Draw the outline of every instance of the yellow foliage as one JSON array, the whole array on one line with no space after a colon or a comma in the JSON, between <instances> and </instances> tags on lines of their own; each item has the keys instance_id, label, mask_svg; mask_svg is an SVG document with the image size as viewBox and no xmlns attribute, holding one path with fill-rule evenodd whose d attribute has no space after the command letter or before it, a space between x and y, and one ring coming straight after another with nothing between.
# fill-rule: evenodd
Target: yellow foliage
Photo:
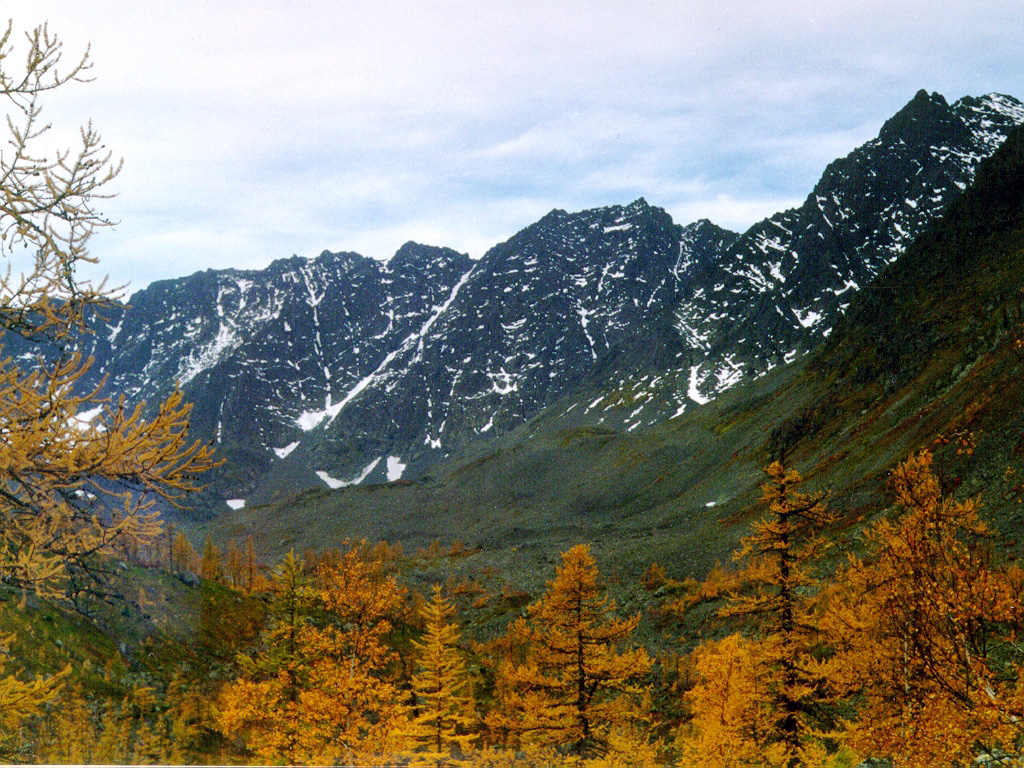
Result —
<instances>
[{"instance_id":1,"label":"yellow foliage","mask_svg":"<svg viewBox=\"0 0 1024 768\"><path fill-rule=\"evenodd\" d=\"M771 710L771 697L766 684L759 676L758 645L735 633L717 642L705 642L694 652L698 681L685 697L693 708L693 718L678 740L684 764L696 768L727 768L762 764L761 756L774 737L774 715Z\"/></svg>"},{"instance_id":2,"label":"yellow foliage","mask_svg":"<svg viewBox=\"0 0 1024 768\"><path fill-rule=\"evenodd\" d=\"M151 688L136 688L122 702L96 701L86 697L78 687L62 695L39 730L35 758L43 764L182 764L194 761L197 755L200 724L206 716L206 703L199 694L188 690L177 680L173 680L165 696L159 699Z\"/></svg>"},{"instance_id":3,"label":"yellow foliage","mask_svg":"<svg viewBox=\"0 0 1024 768\"><path fill-rule=\"evenodd\" d=\"M215 546L211 538L208 535L205 540L202 555L200 561L200 566L199 575L204 579L212 581L220 581L223 577L221 562L221 553L219 548Z\"/></svg>"},{"instance_id":4,"label":"yellow foliage","mask_svg":"<svg viewBox=\"0 0 1024 768\"><path fill-rule=\"evenodd\" d=\"M87 323L110 304L112 295L103 287L78 278L76 266L93 260L86 247L95 228L111 224L94 206L108 196L103 189L121 170L91 125L80 129L78 148L54 150L41 114L40 97L71 82L84 80L91 65L87 54L77 61L64 61L61 42L43 25L24 35L26 49L16 57L12 23L0 36L0 94L6 97L8 133L0 159L0 253L9 266L0 276L0 344L17 336L32 342L52 342L61 353L46 360L42 354L26 368L8 358L0 360L0 584L33 591L48 597L75 597L104 586L104 574L96 560L155 539L161 527L151 509L156 499L172 500L196 488L195 477L214 465L208 447L186 442L189 409L178 390L156 408L152 419L143 419L143 404L128 408L123 397L112 403L82 385L91 363L74 350L78 335L87 332ZM0 720L11 728L55 694L54 680L27 683L8 677L0 679ZM79 414L94 414L89 422Z\"/></svg>"},{"instance_id":5,"label":"yellow foliage","mask_svg":"<svg viewBox=\"0 0 1024 768\"><path fill-rule=\"evenodd\" d=\"M418 657L416 670L411 681L414 700L411 719L402 730L401 738L413 754L412 764L451 764L468 753L470 744L477 736L471 732L475 722L468 690L469 680L464 661L457 647L460 635L457 625L449 621L454 614L454 606L441 596L441 589L436 585L431 600L421 611L427 629L422 640L413 642Z\"/></svg>"},{"instance_id":6,"label":"yellow foliage","mask_svg":"<svg viewBox=\"0 0 1024 768\"><path fill-rule=\"evenodd\" d=\"M610 749L609 729L630 725L644 717L637 702L644 690L642 682L652 663L643 649L621 649L636 627L640 617L623 620L614 617L615 605L606 595L588 546L580 545L567 550L544 596L528 608L528 619L516 621L511 631L526 652L521 661L511 657L498 670L502 709L490 715L490 727L516 735L523 745L558 745L581 757L602 756Z\"/></svg>"},{"instance_id":7,"label":"yellow foliage","mask_svg":"<svg viewBox=\"0 0 1024 768\"><path fill-rule=\"evenodd\" d=\"M200 557L188 539L182 532L178 531L173 538L171 546L171 572L199 574L200 569Z\"/></svg>"},{"instance_id":8,"label":"yellow foliage","mask_svg":"<svg viewBox=\"0 0 1024 768\"><path fill-rule=\"evenodd\" d=\"M404 716L395 685L386 675L394 654L384 642L402 605L403 594L386 566L366 556L371 551L361 543L335 558L321 558L313 583L305 582L302 563L290 552L277 573L278 595L273 611L276 618L266 634L261 654L240 658L242 675L223 689L218 701L218 726L228 737L239 738L262 762L371 764L397 752L396 729ZM311 613L323 611L327 620L313 623Z\"/></svg>"},{"instance_id":9,"label":"yellow foliage","mask_svg":"<svg viewBox=\"0 0 1024 768\"><path fill-rule=\"evenodd\" d=\"M24 719L40 713L45 705L56 697L60 689L60 681L70 673L70 666L58 674L45 678L38 676L32 681L21 681L14 676L0 677L0 725L7 732L13 731ZM0 654L6 655L10 644L14 639L13 635L0 635ZM5 667L0 663L0 672Z\"/></svg>"},{"instance_id":10,"label":"yellow foliage","mask_svg":"<svg viewBox=\"0 0 1024 768\"><path fill-rule=\"evenodd\" d=\"M972 762L981 750L1011 750L1019 737L1024 701L1019 690L1020 667L1017 654L1006 652L1018 645L1017 628L1021 626L1021 582L1018 569L998 567L992 559L989 528L979 519L977 499L959 502L943 497L929 451L908 457L892 474L891 486L904 513L897 521L879 520L864 534L869 554L864 558L852 557L841 577L831 613L835 635L847 644L837 674L864 701L856 722L849 729L849 739L860 752L890 758L895 766L918 766Z\"/></svg>"},{"instance_id":11,"label":"yellow foliage","mask_svg":"<svg viewBox=\"0 0 1024 768\"><path fill-rule=\"evenodd\" d=\"M767 467L762 499L769 506L769 514L753 525L753 534L744 538L734 557L740 567L729 580L736 585L719 612L721 616L757 621L756 635L748 640L734 634L717 643L706 643L695 652L699 681L687 695L694 712L692 723L679 735L680 748L693 765L748 765L811 766L827 758L820 741L835 694L830 688L831 663L825 650L817 596L821 584L811 571L815 560L826 549L818 529L836 519L824 506L824 493L808 494L795 489L803 481L799 474L776 463ZM717 591L725 575L718 575L712 590Z\"/></svg>"},{"instance_id":12,"label":"yellow foliage","mask_svg":"<svg viewBox=\"0 0 1024 768\"><path fill-rule=\"evenodd\" d=\"M641 577L641 583L643 587L649 591L654 591L665 584L668 578L664 567L657 563L652 563Z\"/></svg>"}]
</instances>

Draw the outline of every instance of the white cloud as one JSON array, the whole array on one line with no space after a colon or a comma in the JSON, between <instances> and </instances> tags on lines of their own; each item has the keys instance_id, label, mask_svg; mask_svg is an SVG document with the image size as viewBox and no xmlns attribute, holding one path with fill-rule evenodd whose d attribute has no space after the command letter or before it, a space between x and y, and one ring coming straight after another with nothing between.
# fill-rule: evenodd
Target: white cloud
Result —
<instances>
[{"instance_id":1,"label":"white cloud","mask_svg":"<svg viewBox=\"0 0 1024 768\"><path fill-rule=\"evenodd\" d=\"M922 86L954 98L996 90L1024 97L1020 38L1024 12L1018 2L915 0L902 3L739 0L722 3L608 0L380 0L376 2L269 0L181 0L173 5L119 0L8 0L0 7L22 28L47 18L72 54L92 41L96 82L52 94L45 115L68 132L90 117L126 164L108 211L121 225L96 237L94 252L115 279L144 283L208 267L255 266L296 253L351 249L384 259L409 238L479 254L554 207L577 209L646 197L685 224L692 214L738 229L805 196L827 163L867 139Z\"/></svg>"}]
</instances>

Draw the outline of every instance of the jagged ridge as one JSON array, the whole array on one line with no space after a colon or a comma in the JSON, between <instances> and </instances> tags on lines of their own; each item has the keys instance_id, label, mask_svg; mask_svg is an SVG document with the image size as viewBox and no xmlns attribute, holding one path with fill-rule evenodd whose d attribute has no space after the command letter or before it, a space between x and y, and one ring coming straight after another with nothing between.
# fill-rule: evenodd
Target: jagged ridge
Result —
<instances>
[{"instance_id":1,"label":"jagged ridge","mask_svg":"<svg viewBox=\"0 0 1024 768\"><path fill-rule=\"evenodd\" d=\"M153 285L132 297L131 308L115 315L92 345L97 374L109 374L111 391L152 400L178 380L195 403L194 430L218 442L228 464L215 489L233 496L260 499L312 484L394 479L423 469L480 438L504 433L557 403L571 419L585 418L627 430L652 425L786 361L825 339L855 292L889 263L969 185L979 162L995 150L1012 127L1024 121L1024 104L1001 95L962 99L950 107L940 95L922 92L883 126L877 138L830 165L802 207L777 214L738 236L703 220L683 228L645 201L570 214L557 209L474 262L450 250L407 244L385 265L354 254L323 254L315 260L285 259L259 272L211 271Z\"/></svg>"}]
</instances>

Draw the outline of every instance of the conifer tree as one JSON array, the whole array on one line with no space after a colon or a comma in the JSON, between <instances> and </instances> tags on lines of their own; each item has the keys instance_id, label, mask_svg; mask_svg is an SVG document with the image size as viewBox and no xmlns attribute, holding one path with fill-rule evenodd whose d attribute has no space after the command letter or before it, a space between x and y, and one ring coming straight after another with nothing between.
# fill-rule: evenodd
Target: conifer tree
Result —
<instances>
[{"instance_id":1,"label":"conifer tree","mask_svg":"<svg viewBox=\"0 0 1024 768\"><path fill-rule=\"evenodd\" d=\"M201 694L185 689L180 680L174 679L163 696L150 688L138 687L118 701L98 699L94 692L87 697L80 686L63 691L45 721L34 723L34 757L41 762L51 764L184 764L196 760L199 737L198 721L205 716Z\"/></svg>"},{"instance_id":2,"label":"conifer tree","mask_svg":"<svg viewBox=\"0 0 1024 768\"><path fill-rule=\"evenodd\" d=\"M825 636L815 607L821 585L811 568L827 546L818 531L836 518L824 505L824 493L806 494L795 489L803 481L799 474L776 462L767 467L762 499L769 507L768 514L753 526L753 533L744 539L734 557L741 565L738 575L742 588L729 594L720 615L756 621L756 633L750 642L734 641L697 652L698 664L704 666L703 682L690 697L697 709L690 746L714 738L707 730L713 722L720 739L736 744L736 754L760 754L767 764L790 767L815 764L824 757L824 749L816 735L830 720L829 709L835 698L829 687L829 665L821 656ZM726 691L735 701L716 702L710 691L723 681L714 679L724 672L716 664L728 669L733 686ZM724 706L717 719L700 708ZM771 726L763 727L763 711L771 713ZM745 718L727 715L725 710L747 713Z\"/></svg>"},{"instance_id":3,"label":"conifer tree","mask_svg":"<svg viewBox=\"0 0 1024 768\"><path fill-rule=\"evenodd\" d=\"M402 732L402 739L412 744L416 762L432 763L438 766L453 764L453 751L459 756L464 756L475 737L470 731L474 721L468 692L469 680L465 665L457 647L460 635L458 626L451 621L455 609L450 601L442 597L440 586L434 586L431 602L424 605L421 613L426 625L424 638L413 642L418 658L416 670L412 679L412 688L415 700L412 719Z\"/></svg>"},{"instance_id":4,"label":"conifer tree","mask_svg":"<svg viewBox=\"0 0 1024 768\"><path fill-rule=\"evenodd\" d=\"M200 560L200 576L204 579L212 581L219 581L222 579L221 554L219 548L214 545L211 538L207 536L204 541L203 551Z\"/></svg>"},{"instance_id":5,"label":"conifer tree","mask_svg":"<svg viewBox=\"0 0 1024 768\"><path fill-rule=\"evenodd\" d=\"M341 749L341 759L350 762L371 760L391 754L397 749L397 728L406 717L388 667L398 659L387 638L403 612L405 590L399 587L390 563L382 561L364 540L349 547L335 563L325 558L318 569L317 584L319 597L331 620L321 631L307 633L306 642L326 659L318 671L319 727L332 734L333 746Z\"/></svg>"},{"instance_id":6,"label":"conifer tree","mask_svg":"<svg viewBox=\"0 0 1024 768\"><path fill-rule=\"evenodd\" d=\"M183 532L178 531L174 536L171 546L171 572L199 574L200 569L200 558L197 552Z\"/></svg>"},{"instance_id":7,"label":"conifer tree","mask_svg":"<svg viewBox=\"0 0 1024 768\"><path fill-rule=\"evenodd\" d=\"M250 592L261 591L263 586L260 582L257 562L255 552L255 543L252 535L249 535L246 540L245 557L245 588Z\"/></svg>"},{"instance_id":8,"label":"conifer tree","mask_svg":"<svg viewBox=\"0 0 1024 768\"><path fill-rule=\"evenodd\" d=\"M982 752L1014 755L1024 721L1024 695L1021 691L1021 628L1024 579L1019 568L1002 566L994 561L991 530L979 517L979 500L956 501L943 496L932 466L932 455L927 451L911 456L893 471L890 485L904 514L896 520L880 519L865 532L867 555L852 558L841 577L832 617L837 639L845 645L840 673L863 704L848 736L861 753L889 758L896 766L969 764Z\"/></svg>"},{"instance_id":9,"label":"conifer tree","mask_svg":"<svg viewBox=\"0 0 1024 768\"><path fill-rule=\"evenodd\" d=\"M693 710L692 719L680 733L677 740L684 764L689 768L738 768L742 766L778 765L784 759L775 743L776 719L767 680L762 679L759 668L762 661L758 644L739 634L732 634L720 640L703 642L694 652L697 682L685 695Z\"/></svg>"},{"instance_id":10,"label":"conifer tree","mask_svg":"<svg viewBox=\"0 0 1024 768\"><path fill-rule=\"evenodd\" d=\"M278 572L274 614L278 617L265 634L259 653L240 657L240 676L223 690L219 699L218 728L231 738L240 738L261 761L297 763L365 763L397 752L397 727L405 715L398 700L398 690L388 676L388 666L395 656L386 641L395 615L399 614L403 596L393 576L365 556L364 548L352 547L336 563L322 557L314 582L305 583L301 561L290 552Z\"/></svg>"},{"instance_id":11,"label":"conifer tree","mask_svg":"<svg viewBox=\"0 0 1024 768\"><path fill-rule=\"evenodd\" d=\"M154 539L161 530L151 505L196 489L195 478L213 464L208 448L187 441L188 407L177 390L145 420L143 403L131 408L122 397L110 402L82 383L91 363L75 351L77 340L113 298L105 286L81 279L76 267L93 260L86 246L95 229L112 224L96 209L120 169L91 125L81 128L77 148L54 149L40 103L44 94L88 79L89 55L67 62L60 41L44 24L27 33L19 50L11 22L0 35L0 94L7 104L7 135L0 158L0 255L8 264L0 273L0 345L23 340L37 344L38 357L25 367L10 357L0 359L0 584L54 597L79 597L107 590L109 569L103 557ZM42 680L31 683L0 677L0 719L11 725L37 709L56 689Z\"/></svg>"},{"instance_id":12,"label":"conifer tree","mask_svg":"<svg viewBox=\"0 0 1024 768\"><path fill-rule=\"evenodd\" d=\"M67 667L58 674L45 679L39 675L32 681L23 681L12 674L0 677L0 760L14 760L16 747L7 743L7 736L14 733L21 722L27 718L39 713L44 705L54 700L59 693L61 680L70 673L70 667ZM0 656L8 655L8 650L14 639L14 635L0 635ZM6 664L0 660L0 676L4 671Z\"/></svg>"},{"instance_id":13,"label":"conifer tree","mask_svg":"<svg viewBox=\"0 0 1024 768\"><path fill-rule=\"evenodd\" d=\"M98 762L92 758L95 741L93 718L79 685L69 690L66 686L61 692L59 704L39 726L34 740L33 757L41 764L72 764L83 765Z\"/></svg>"},{"instance_id":14,"label":"conifer tree","mask_svg":"<svg viewBox=\"0 0 1024 768\"><path fill-rule=\"evenodd\" d=\"M566 552L545 594L528 608L528 618L516 622L512 631L527 649L523 663L508 665L504 673L503 709L489 718L492 726L518 735L524 744L558 745L579 758L598 756L607 751L609 729L642 718L637 702L643 691L642 680L652 664L644 650L621 648L638 625L639 616L624 620L615 618L615 603L607 597L588 545L577 545Z\"/></svg>"},{"instance_id":15,"label":"conifer tree","mask_svg":"<svg viewBox=\"0 0 1024 768\"><path fill-rule=\"evenodd\" d=\"M239 549L234 539L232 537L229 542L227 557L227 564L226 571L232 587L240 588L243 587L243 580L245 568L242 552Z\"/></svg>"},{"instance_id":16,"label":"conifer tree","mask_svg":"<svg viewBox=\"0 0 1024 768\"><path fill-rule=\"evenodd\" d=\"M273 585L274 597L259 654L238 656L242 674L221 692L217 722L220 729L227 734L244 738L258 757L271 762L282 759L290 763L309 762L312 756L304 739L300 697L303 690L308 687L309 666L312 661L305 652L300 636L313 606L313 597L302 561L290 550L276 569Z\"/></svg>"}]
</instances>

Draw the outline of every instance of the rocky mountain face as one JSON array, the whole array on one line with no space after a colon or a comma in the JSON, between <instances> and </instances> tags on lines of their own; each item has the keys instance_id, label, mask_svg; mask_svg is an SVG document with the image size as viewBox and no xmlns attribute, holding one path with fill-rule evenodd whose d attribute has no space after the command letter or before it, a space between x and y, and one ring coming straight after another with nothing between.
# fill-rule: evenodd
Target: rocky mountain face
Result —
<instances>
[{"instance_id":1,"label":"rocky mountain face","mask_svg":"<svg viewBox=\"0 0 1024 768\"><path fill-rule=\"evenodd\" d=\"M710 403L644 430L573 428L552 408L500 438L480 442L415 481L307 492L258 508L224 512L203 528L223 547L253 535L261 555L272 562L289 551L351 539L400 541L408 553L438 540L446 545L456 540L479 550L472 558L451 558L455 574L475 578L489 569L516 576L518 588L537 593L561 552L584 540L619 582L646 594L638 582L652 562L665 564L674 578L704 578L714 565L727 560L760 512L765 463L781 456L807 480L806 491L828 490L828 506L843 521L822 531L839 553L857 546L861 527L893 511L890 470L914 451L930 450L945 494L961 499L980 497L980 515L1003 539L993 556L1018 561L1024 554L1024 489L1020 470L1024 445L1024 355L1020 349L1024 301L1024 131L1019 129L979 168L974 181L927 232L861 290L843 298L852 302L824 343L794 363L736 385ZM570 416L593 401L585 396ZM508 608L514 619L521 604Z\"/></svg>"},{"instance_id":2,"label":"rocky mountain face","mask_svg":"<svg viewBox=\"0 0 1024 768\"><path fill-rule=\"evenodd\" d=\"M699 280L680 304L678 328L699 366L695 379L701 393L713 395L743 376L758 375L826 338L854 292L874 278L885 265L894 261L972 181L980 161L998 149L1011 129L1024 122L1024 103L994 93L981 98L964 98L949 106L941 95L920 91L909 104L884 124L878 136L830 165L801 207L777 214L749 229Z\"/></svg>"},{"instance_id":3,"label":"rocky mountain face","mask_svg":"<svg viewBox=\"0 0 1024 768\"><path fill-rule=\"evenodd\" d=\"M260 500L303 487L394 480L416 473L474 441L506 432L542 412L558 411L568 419L607 420L626 431L665 420L742 380L767 371L826 338L852 296L910 243L970 184L979 161L992 154L1013 127L1024 122L1024 103L997 94L953 103L922 91L883 127L878 137L830 165L802 207L777 214L739 236L703 221L683 227L645 201L570 214L557 209L475 261L453 251L408 243L386 265L351 253L281 260L262 271L209 271L148 286L105 322L90 343L97 375L107 375L109 392L152 401L178 382L195 405L192 425L197 435L215 441L226 463L213 488L218 498Z\"/></svg>"}]
</instances>

